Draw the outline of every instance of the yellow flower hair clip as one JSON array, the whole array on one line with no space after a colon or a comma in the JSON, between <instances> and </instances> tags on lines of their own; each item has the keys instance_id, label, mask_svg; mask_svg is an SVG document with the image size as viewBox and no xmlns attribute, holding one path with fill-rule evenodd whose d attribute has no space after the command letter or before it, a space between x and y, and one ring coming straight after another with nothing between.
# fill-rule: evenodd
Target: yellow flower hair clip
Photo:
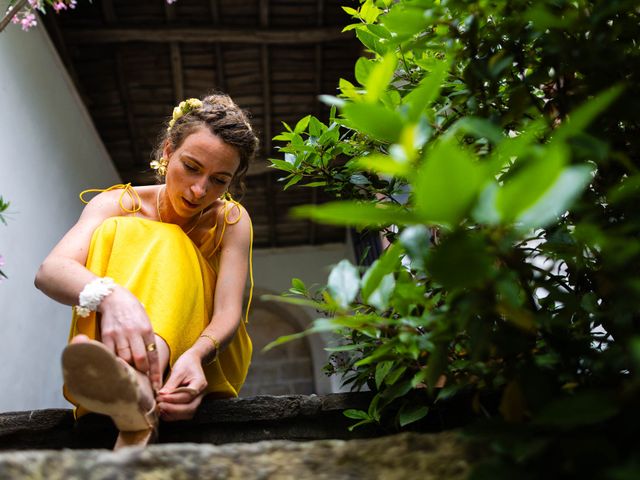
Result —
<instances>
[{"instance_id":1,"label":"yellow flower hair clip","mask_svg":"<svg viewBox=\"0 0 640 480\"><path fill-rule=\"evenodd\" d=\"M172 118L169 124L167 131L170 131L176 121L184 115L198 108L201 108L203 104L199 99L194 98L190 98L183 101L177 106L173 110Z\"/></svg>"},{"instance_id":2,"label":"yellow flower hair clip","mask_svg":"<svg viewBox=\"0 0 640 480\"><path fill-rule=\"evenodd\" d=\"M162 176L166 176L168 163L168 159L164 157L163 157L158 160L154 160L150 162L150 167L154 170L160 175Z\"/></svg>"}]
</instances>

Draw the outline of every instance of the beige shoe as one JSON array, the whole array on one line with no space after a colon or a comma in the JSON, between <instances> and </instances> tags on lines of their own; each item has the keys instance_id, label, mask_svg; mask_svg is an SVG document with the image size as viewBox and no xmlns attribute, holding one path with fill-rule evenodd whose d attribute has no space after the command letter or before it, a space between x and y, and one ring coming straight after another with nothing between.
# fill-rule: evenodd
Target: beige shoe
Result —
<instances>
[{"instance_id":1,"label":"beige shoe","mask_svg":"<svg viewBox=\"0 0 640 480\"><path fill-rule=\"evenodd\" d=\"M62 363L64 382L67 390L81 406L90 411L110 416L120 432L114 449L134 445L143 446L155 440L157 433L158 418L155 405L148 411L141 407L141 391L138 379L133 368L124 361L117 357L100 342L92 340L86 342L69 344L64 350L62 356Z\"/></svg>"}]
</instances>

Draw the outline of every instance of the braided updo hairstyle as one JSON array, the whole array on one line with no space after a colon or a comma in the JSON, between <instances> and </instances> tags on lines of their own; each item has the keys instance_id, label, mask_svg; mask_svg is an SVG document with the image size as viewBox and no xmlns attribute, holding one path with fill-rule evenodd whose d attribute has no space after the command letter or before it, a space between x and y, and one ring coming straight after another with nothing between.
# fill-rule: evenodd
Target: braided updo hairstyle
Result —
<instances>
[{"instance_id":1,"label":"braided updo hairstyle","mask_svg":"<svg viewBox=\"0 0 640 480\"><path fill-rule=\"evenodd\" d=\"M232 185L240 195L244 192L244 178L248 169L250 161L254 158L257 152L259 141L249 122L248 117L228 95L220 93L214 93L202 98L202 107L193 109L179 118L171 125L167 121L167 128L161 137L153 153L155 159L161 158L165 142L169 141L173 151L179 148L187 137L202 127L208 128L211 133L217 136L227 144L236 147L241 160L232 181Z\"/></svg>"}]
</instances>

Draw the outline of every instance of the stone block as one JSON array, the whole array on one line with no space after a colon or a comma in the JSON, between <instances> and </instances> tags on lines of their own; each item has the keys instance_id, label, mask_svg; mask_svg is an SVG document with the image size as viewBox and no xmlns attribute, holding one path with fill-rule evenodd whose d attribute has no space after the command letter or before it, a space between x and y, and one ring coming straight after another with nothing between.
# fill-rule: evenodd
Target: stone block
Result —
<instances>
[{"instance_id":1,"label":"stone block","mask_svg":"<svg viewBox=\"0 0 640 480\"><path fill-rule=\"evenodd\" d=\"M472 457L455 433L447 432L439 434L424 434L408 433L372 439L354 440L319 440L303 442L283 441L266 441L250 444L229 444L221 446L189 444L152 445L146 448L135 447L123 449L117 452L95 450L29 451L0 453L0 478L8 480L31 478L72 479L153 480L195 479L256 480L260 479L375 480L461 480L468 477Z\"/></svg>"}]
</instances>

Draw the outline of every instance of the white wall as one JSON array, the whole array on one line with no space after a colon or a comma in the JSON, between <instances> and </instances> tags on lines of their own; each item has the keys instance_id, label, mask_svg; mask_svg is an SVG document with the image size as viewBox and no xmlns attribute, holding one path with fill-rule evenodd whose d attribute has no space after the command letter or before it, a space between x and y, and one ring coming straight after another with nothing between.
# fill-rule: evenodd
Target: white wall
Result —
<instances>
[{"instance_id":1,"label":"white wall","mask_svg":"<svg viewBox=\"0 0 640 480\"><path fill-rule=\"evenodd\" d=\"M0 195L11 202L8 226L0 225L0 253L5 257L6 265L2 269L10 278L0 283L0 320L2 344L0 351L0 411L23 410L70 405L62 398L59 355L67 340L70 317L70 307L57 304L34 288L33 279L39 264L63 234L76 220L82 208L77 196L82 189L119 183L120 179L77 93L42 26L24 33L16 25L9 25L0 35ZM0 0L0 13L6 12L7 0Z\"/></svg>"}]
</instances>

